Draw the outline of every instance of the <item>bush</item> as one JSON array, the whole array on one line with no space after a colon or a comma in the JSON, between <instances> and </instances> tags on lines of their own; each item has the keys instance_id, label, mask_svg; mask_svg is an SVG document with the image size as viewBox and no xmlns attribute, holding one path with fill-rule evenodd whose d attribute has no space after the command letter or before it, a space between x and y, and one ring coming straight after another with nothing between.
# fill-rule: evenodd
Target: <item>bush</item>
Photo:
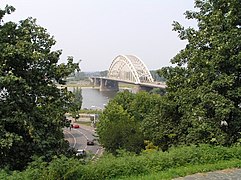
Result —
<instances>
[{"instance_id":1,"label":"bush","mask_svg":"<svg viewBox=\"0 0 241 180\"><path fill-rule=\"evenodd\" d=\"M86 180L90 179L94 180L105 179L109 179L150 174L162 172L181 167L190 167L193 165L201 165L216 164L220 162L236 160L241 158L241 147L239 146L230 147L214 146L202 144L202 145L183 146L169 149L169 151L161 152L156 151L152 152L144 152L139 155L132 153L122 151L118 152L118 156L114 156L110 154L106 154L97 161L84 164L79 160L74 158L68 158L63 156L59 158L55 158L48 166L40 160L37 160L29 166L28 170L21 172L13 172L12 174L5 170L0 171L0 179L37 179L42 180L49 179L47 180L62 179L80 179Z\"/></svg>"}]
</instances>

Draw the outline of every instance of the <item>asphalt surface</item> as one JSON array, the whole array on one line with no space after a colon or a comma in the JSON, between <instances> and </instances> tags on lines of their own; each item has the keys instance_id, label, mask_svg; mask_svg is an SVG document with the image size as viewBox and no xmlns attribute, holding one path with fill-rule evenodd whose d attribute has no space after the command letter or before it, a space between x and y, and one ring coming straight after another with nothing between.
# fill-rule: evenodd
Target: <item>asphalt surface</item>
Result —
<instances>
[{"instance_id":1,"label":"asphalt surface","mask_svg":"<svg viewBox=\"0 0 241 180\"><path fill-rule=\"evenodd\" d=\"M228 169L211 172L205 173L199 173L183 177L176 178L173 180L241 180L241 169L237 169L236 168L232 169Z\"/></svg>"},{"instance_id":2,"label":"asphalt surface","mask_svg":"<svg viewBox=\"0 0 241 180\"><path fill-rule=\"evenodd\" d=\"M80 124L80 128L65 128L64 131L65 139L69 141L70 146L76 149L83 149L95 155L94 156L94 157L100 155L102 152L102 148L98 143L97 141L94 141L94 145L87 145L87 139L92 140L96 139L95 135L94 128L89 126L81 125Z\"/></svg>"}]
</instances>

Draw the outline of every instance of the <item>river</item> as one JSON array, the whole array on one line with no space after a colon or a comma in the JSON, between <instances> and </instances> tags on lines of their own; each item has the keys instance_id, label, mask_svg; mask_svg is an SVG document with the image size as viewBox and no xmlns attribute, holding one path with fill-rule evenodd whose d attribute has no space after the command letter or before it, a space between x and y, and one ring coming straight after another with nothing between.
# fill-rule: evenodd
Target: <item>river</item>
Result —
<instances>
[{"instance_id":1,"label":"river","mask_svg":"<svg viewBox=\"0 0 241 180\"><path fill-rule=\"evenodd\" d=\"M81 88L82 90L82 98L83 96L82 105L82 109L86 109L84 108L91 109L103 109L105 105L107 105L110 99L111 99L115 96L117 92L107 91L102 92L95 88ZM73 89L72 87L68 87L69 90L72 91L73 91Z\"/></svg>"},{"instance_id":2,"label":"river","mask_svg":"<svg viewBox=\"0 0 241 180\"><path fill-rule=\"evenodd\" d=\"M82 109L86 108L91 109L103 109L105 105L107 105L110 99L112 99L116 94L116 92L106 91L102 92L98 90L100 89L88 88L82 88L82 95L83 99L82 104Z\"/></svg>"}]
</instances>

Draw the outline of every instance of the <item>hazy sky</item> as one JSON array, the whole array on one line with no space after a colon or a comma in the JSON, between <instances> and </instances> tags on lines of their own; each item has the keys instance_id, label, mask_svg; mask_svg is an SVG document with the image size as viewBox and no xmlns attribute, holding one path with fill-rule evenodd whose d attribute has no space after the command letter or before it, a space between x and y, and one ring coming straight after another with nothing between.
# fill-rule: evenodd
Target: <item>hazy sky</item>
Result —
<instances>
[{"instance_id":1,"label":"hazy sky","mask_svg":"<svg viewBox=\"0 0 241 180\"><path fill-rule=\"evenodd\" d=\"M0 0L0 7L3 8L7 4L14 6L16 10L12 15L8 15L4 20L7 21L11 20L17 22L28 17L36 18L38 24L46 28L50 34L54 36L57 43L54 49L62 49L63 53L59 62L66 62L67 56L73 56L76 62L82 58L81 67L82 71L92 71L107 70L115 57L121 54L127 55L129 54L138 56L146 65L151 70L158 69L164 66L170 65L170 59L176 55L179 51L185 47L185 42L180 40L177 33L171 30L173 21L178 21L186 27L193 26L194 22L191 22L185 19L183 13L187 10L194 9L194 0L61 0Z\"/></svg>"}]
</instances>

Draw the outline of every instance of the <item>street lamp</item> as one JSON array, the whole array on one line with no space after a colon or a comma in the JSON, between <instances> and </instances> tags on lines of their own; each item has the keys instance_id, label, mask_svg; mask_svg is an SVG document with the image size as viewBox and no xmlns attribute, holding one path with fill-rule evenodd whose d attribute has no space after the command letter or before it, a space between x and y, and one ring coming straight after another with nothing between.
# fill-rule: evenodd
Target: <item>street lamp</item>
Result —
<instances>
[{"instance_id":1,"label":"street lamp","mask_svg":"<svg viewBox=\"0 0 241 180\"><path fill-rule=\"evenodd\" d=\"M99 114L95 114L97 113L91 115L91 116L93 119L93 124L95 127L95 125L99 118ZM105 109L100 107L93 105L89 108L95 110L101 110L102 114L103 113L103 109ZM104 104L103 104L104 106L106 105Z\"/></svg>"},{"instance_id":2,"label":"street lamp","mask_svg":"<svg viewBox=\"0 0 241 180\"><path fill-rule=\"evenodd\" d=\"M78 62L77 62L79 66L79 71L81 71L80 63L84 60L81 59L80 58Z\"/></svg>"}]
</instances>

